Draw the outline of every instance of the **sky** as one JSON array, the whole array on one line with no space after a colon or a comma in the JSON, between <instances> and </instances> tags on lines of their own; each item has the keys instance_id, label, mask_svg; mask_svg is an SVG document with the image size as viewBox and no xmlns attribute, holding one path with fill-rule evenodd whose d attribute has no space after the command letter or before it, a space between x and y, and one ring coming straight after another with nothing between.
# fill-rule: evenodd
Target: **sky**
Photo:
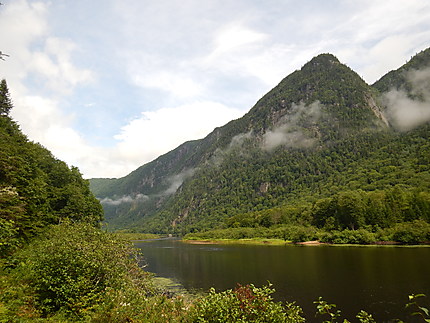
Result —
<instances>
[{"instance_id":1,"label":"sky","mask_svg":"<svg viewBox=\"0 0 430 323\"><path fill-rule=\"evenodd\" d=\"M417 53L430 46L430 2L426 0L136 0L2 0L0 8L0 50L10 56L0 62L0 77L7 80L14 106L11 113L29 139L40 143L70 166L77 166L85 178L124 176L140 166L175 148L185 141L203 138L214 129L242 116L266 93L288 75L320 53L330 53L357 72L370 85L389 71L401 66Z\"/></svg>"}]
</instances>

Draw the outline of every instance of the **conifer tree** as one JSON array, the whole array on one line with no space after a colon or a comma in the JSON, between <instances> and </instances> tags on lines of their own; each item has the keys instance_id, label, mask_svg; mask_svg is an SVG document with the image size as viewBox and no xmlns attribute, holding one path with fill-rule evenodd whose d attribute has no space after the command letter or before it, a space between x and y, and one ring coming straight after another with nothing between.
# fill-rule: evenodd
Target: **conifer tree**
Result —
<instances>
[{"instance_id":1,"label":"conifer tree","mask_svg":"<svg viewBox=\"0 0 430 323\"><path fill-rule=\"evenodd\" d=\"M12 103L6 81L4 78L0 83L0 116L9 116L9 113L13 106Z\"/></svg>"}]
</instances>

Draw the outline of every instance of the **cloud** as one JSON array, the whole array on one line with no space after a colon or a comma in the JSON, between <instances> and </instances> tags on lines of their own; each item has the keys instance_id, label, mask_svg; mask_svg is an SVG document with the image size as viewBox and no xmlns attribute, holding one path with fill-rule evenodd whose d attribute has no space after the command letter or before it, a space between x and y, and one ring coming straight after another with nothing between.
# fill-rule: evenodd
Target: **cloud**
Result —
<instances>
[{"instance_id":1,"label":"cloud","mask_svg":"<svg viewBox=\"0 0 430 323\"><path fill-rule=\"evenodd\" d=\"M174 194L186 179L192 177L197 170L198 169L185 169L178 174L171 176L167 178L166 183L170 186L166 190L159 194L155 195L145 195L143 194L127 195L117 198L106 198L100 199L100 203L107 205L112 205L116 206L121 204L128 203L146 202L152 197L159 197L166 196Z\"/></svg>"},{"instance_id":2,"label":"cloud","mask_svg":"<svg viewBox=\"0 0 430 323\"><path fill-rule=\"evenodd\" d=\"M193 103L176 107L164 108L154 111L143 112L141 117L133 120L121 129L121 132L115 137L118 141L117 148L122 157L137 162L149 161L170 150L174 149L185 141L198 139L207 135L209 131L231 120L241 116L244 112L214 102L198 101Z\"/></svg>"},{"instance_id":3,"label":"cloud","mask_svg":"<svg viewBox=\"0 0 430 323\"><path fill-rule=\"evenodd\" d=\"M360 74L368 83L372 83L391 70L396 69L406 62L410 57L428 46L428 40L430 36L430 8L427 0L408 1L396 0L388 2L380 1L365 0L363 1L349 1L345 18L326 34L328 38L333 40L332 44L340 58Z\"/></svg>"},{"instance_id":4,"label":"cloud","mask_svg":"<svg viewBox=\"0 0 430 323\"><path fill-rule=\"evenodd\" d=\"M303 129L300 125L300 121L304 120L308 123L316 123L321 116L321 104L317 101L307 106L303 103L292 105L288 114L281 120L280 125L268 131L264 134L261 146L263 150L271 151L279 146L302 148L307 148L312 146L316 143L316 138L311 136L303 131Z\"/></svg>"},{"instance_id":5,"label":"cloud","mask_svg":"<svg viewBox=\"0 0 430 323\"><path fill-rule=\"evenodd\" d=\"M242 25L242 24L236 22L228 24L222 26L219 31L216 32L214 42L214 48L212 52L207 59L211 60L217 57L228 54L229 55L235 55L238 51L242 51L245 49L249 49L250 46L260 43L266 39L268 35L251 29Z\"/></svg>"},{"instance_id":6,"label":"cloud","mask_svg":"<svg viewBox=\"0 0 430 323\"><path fill-rule=\"evenodd\" d=\"M188 76L186 75L182 75L179 73L172 72L165 70L158 70L153 72L137 75L133 77L135 84L141 87L148 88L152 88L157 89L170 94L176 97L181 98L185 98L197 96L202 92L202 87Z\"/></svg>"},{"instance_id":7,"label":"cloud","mask_svg":"<svg viewBox=\"0 0 430 323\"><path fill-rule=\"evenodd\" d=\"M10 54L9 59L2 64L1 77L6 77L14 105L11 113L13 118L18 121L24 133L28 135L31 140L39 142L53 152L56 157L66 160L70 164L85 154L91 154L94 150L86 145L83 138L73 127L73 112L65 112L60 108L62 100L68 95L72 94L75 87L92 81L93 73L89 70L76 67L73 63L73 54L76 49L76 44L69 40L51 36L47 21L49 10L49 5L39 1L30 2L22 0L18 0L6 4L0 8L0 29L9 31L0 34L1 50Z\"/></svg>"},{"instance_id":8,"label":"cloud","mask_svg":"<svg viewBox=\"0 0 430 323\"><path fill-rule=\"evenodd\" d=\"M70 94L73 90L75 86L84 84L92 81L94 77L93 73L87 69L80 69L73 65L72 60L72 56L76 49L76 45L71 41L55 37L47 37L44 41L44 45L43 49L35 51L31 53L30 62L28 69L28 72L34 74L37 79L42 79L44 84L57 94Z\"/></svg>"},{"instance_id":9,"label":"cloud","mask_svg":"<svg viewBox=\"0 0 430 323\"><path fill-rule=\"evenodd\" d=\"M192 177L197 170L198 169L187 169L185 170L184 170L180 173L170 177L167 181L170 185L168 189L161 194L162 195L169 195L174 194L186 179Z\"/></svg>"},{"instance_id":10,"label":"cloud","mask_svg":"<svg viewBox=\"0 0 430 323\"><path fill-rule=\"evenodd\" d=\"M182 62L175 58L166 57L162 54L155 55L144 51L138 51L134 50L128 51L124 50L122 54L126 63L126 70L133 84L138 87L146 89L157 90L175 98L184 99L199 96L204 92L204 87L199 83L196 71L192 61Z\"/></svg>"},{"instance_id":11,"label":"cloud","mask_svg":"<svg viewBox=\"0 0 430 323\"><path fill-rule=\"evenodd\" d=\"M277 122L277 126L270 130L266 131L261 138L257 137L255 133L251 130L249 132L239 134L233 137L227 147L223 149L218 148L214 153L210 161L213 165L218 166L225 160L226 156L234 151L243 154L247 154L246 143L250 140L261 140L259 148L265 151L269 152L280 146L300 148L309 148L315 145L317 139L305 132L301 124L304 122L311 125L316 123L322 117L322 106L318 100L308 106L303 103L293 104L288 109L288 113Z\"/></svg>"},{"instance_id":12,"label":"cloud","mask_svg":"<svg viewBox=\"0 0 430 323\"><path fill-rule=\"evenodd\" d=\"M384 102L387 107L385 112L388 120L394 127L401 131L407 131L430 121L430 67L423 70L412 70L407 72L406 79L411 86L411 90L410 94L415 97L412 99L404 89L397 90L393 89L383 95Z\"/></svg>"},{"instance_id":13,"label":"cloud","mask_svg":"<svg viewBox=\"0 0 430 323\"><path fill-rule=\"evenodd\" d=\"M233 151L237 151L241 153L245 152L244 151L243 147L246 141L255 137L251 131L248 132L239 134L233 137L227 147L222 149L221 148L217 148L214 153L211 157L209 161L209 163L214 164L212 165L218 166L224 161L225 157Z\"/></svg>"},{"instance_id":14,"label":"cloud","mask_svg":"<svg viewBox=\"0 0 430 323\"><path fill-rule=\"evenodd\" d=\"M115 199L107 198L100 199L100 204L111 205L116 206L125 203L129 203L144 202L148 200L149 198L148 196L141 194L137 194L133 196L129 195L125 195L119 198L113 198Z\"/></svg>"},{"instance_id":15,"label":"cloud","mask_svg":"<svg viewBox=\"0 0 430 323\"><path fill-rule=\"evenodd\" d=\"M94 76L90 69L79 68L73 64L74 55L77 50L77 46L72 40L51 36L48 24L49 5L40 1L32 2L18 0L1 6L0 28L9 32L1 34L2 51L11 55L2 67L2 74L8 76L9 83L20 89L27 89L30 85L40 89L47 87L57 95L70 94L75 86L90 82Z\"/></svg>"}]
</instances>

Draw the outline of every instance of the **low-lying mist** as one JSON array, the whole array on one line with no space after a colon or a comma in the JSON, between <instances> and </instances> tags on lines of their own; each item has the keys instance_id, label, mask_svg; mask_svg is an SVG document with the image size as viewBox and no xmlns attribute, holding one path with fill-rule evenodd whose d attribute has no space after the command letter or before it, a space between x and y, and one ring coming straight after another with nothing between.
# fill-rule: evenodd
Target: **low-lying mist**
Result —
<instances>
[{"instance_id":1,"label":"low-lying mist","mask_svg":"<svg viewBox=\"0 0 430 323\"><path fill-rule=\"evenodd\" d=\"M430 120L430 67L423 70L412 70L407 72L406 79L412 88L409 92L405 89L393 89L383 95L383 101L387 108L385 112L387 118L392 126L396 129L402 131L407 131L422 125Z\"/></svg>"},{"instance_id":2,"label":"low-lying mist","mask_svg":"<svg viewBox=\"0 0 430 323\"><path fill-rule=\"evenodd\" d=\"M316 143L316 138L310 136L302 130L304 130L302 126L300 126L300 121L305 120L309 123L316 123L322 114L322 106L319 101L316 101L310 105L306 105L302 102L298 104L292 104L290 111L292 111L282 118L277 127L267 131L263 136L263 140L261 144L261 148L266 151L271 151L281 145L292 148L306 148L311 147Z\"/></svg>"}]
</instances>

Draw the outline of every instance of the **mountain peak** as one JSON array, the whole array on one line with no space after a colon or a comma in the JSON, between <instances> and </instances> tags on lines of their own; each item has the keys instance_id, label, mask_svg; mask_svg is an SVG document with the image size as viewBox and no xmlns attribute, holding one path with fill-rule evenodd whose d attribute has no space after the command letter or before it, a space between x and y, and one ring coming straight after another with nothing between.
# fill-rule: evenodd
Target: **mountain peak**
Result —
<instances>
[{"instance_id":1,"label":"mountain peak","mask_svg":"<svg viewBox=\"0 0 430 323\"><path fill-rule=\"evenodd\" d=\"M410 92L412 87L410 83L408 72L415 70L422 70L430 68L430 47L420 52L413 57L405 64L399 68L395 70L393 70L386 74L373 84L373 87L382 93L389 91L392 89L398 89L402 87Z\"/></svg>"},{"instance_id":2,"label":"mountain peak","mask_svg":"<svg viewBox=\"0 0 430 323\"><path fill-rule=\"evenodd\" d=\"M321 54L320 54L311 59L305 66L308 65L313 65L328 64L326 65L340 64L340 62L337 57L332 54L328 53L323 53Z\"/></svg>"},{"instance_id":3,"label":"mountain peak","mask_svg":"<svg viewBox=\"0 0 430 323\"><path fill-rule=\"evenodd\" d=\"M248 114L253 122L253 129L259 129L264 130L272 127L285 119L285 115L291 112L291 107L298 105L311 106L316 102L320 106L324 116L319 120L319 125L330 138L334 136L342 136L341 132L334 134L344 127L351 134L353 129L359 131L364 128L371 128L378 123L378 115L373 111L376 105L368 102L377 102L372 97L372 89L359 75L347 66L343 64L332 54L326 53L314 57L300 69L285 78L273 89L260 100Z\"/></svg>"},{"instance_id":4,"label":"mountain peak","mask_svg":"<svg viewBox=\"0 0 430 323\"><path fill-rule=\"evenodd\" d=\"M335 56L329 53L323 53L313 58L302 67L301 71L313 73L318 72L326 71L330 70L335 67L339 67L343 65Z\"/></svg>"}]
</instances>

